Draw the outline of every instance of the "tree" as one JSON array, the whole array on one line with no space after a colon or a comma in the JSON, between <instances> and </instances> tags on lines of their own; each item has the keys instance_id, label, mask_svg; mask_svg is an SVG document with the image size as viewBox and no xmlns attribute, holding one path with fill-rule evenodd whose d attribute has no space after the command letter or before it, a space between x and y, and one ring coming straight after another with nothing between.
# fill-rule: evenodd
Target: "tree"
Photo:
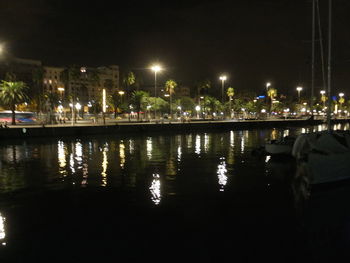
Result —
<instances>
[{"instance_id":1,"label":"tree","mask_svg":"<svg viewBox=\"0 0 350 263\"><path fill-rule=\"evenodd\" d=\"M130 94L131 94L130 90L129 90L131 86L135 84L136 80L135 74L131 71L128 71L124 76L122 81L126 94L127 99L128 99Z\"/></svg>"},{"instance_id":2,"label":"tree","mask_svg":"<svg viewBox=\"0 0 350 263\"><path fill-rule=\"evenodd\" d=\"M197 84L197 91L198 101L198 105L200 102L200 96L203 91L207 91L211 88L211 84L210 80L206 79L207 80L202 81Z\"/></svg>"},{"instance_id":3,"label":"tree","mask_svg":"<svg viewBox=\"0 0 350 263\"><path fill-rule=\"evenodd\" d=\"M12 125L16 124L15 120L15 116L16 104L19 104L24 102L29 99L29 98L26 92L27 92L28 87L27 86L24 82L14 82L2 81L0 85L0 100L1 104L5 106L5 107L9 107L12 112Z\"/></svg>"},{"instance_id":4,"label":"tree","mask_svg":"<svg viewBox=\"0 0 350 263\"><path fill-rule=\"evenodd\" d=\"M270 115L272 111L272 108L273 98L277 96L277 90L273 88L269 88L267 93L269 98L270 98Z\"/></svg>"},{"instance_id":5,"label":"tree","mask_svg":"<svg viewBox=\"0 0 350 263\"><path fill-rule=\"evenodd\" d=\"M177 86L177 84L174 80L170 79L171 80L166 81L165 85L165 89L168 94L169 94L170 98L170 116L172 119L172 94L175 93L175 90Z\"/></svg>"},{"instance_id":6,"label":"tree","mask_svg":"<svg viewBox=\"0 0 350 263\"><path fill-rule=\"evenodd\" d=\"M132 93L131 102L134 108L137 112L138 119L139 121L139 115L140 111L144 108L145 100L143 100L147 97L149 97L149 94L147 92L143 91L135 91Z\"/></svg>"},{"instance_id":7,"label":"tree","mask_svg":"<svg viewBox=\"0 0 350 263\"><path fill-rule=\"evenodd\" d=\"M229 107L230 117L232 117L232 98L234 95L234 88L230 87L227 89L227 95L229 98Z\"/></svg>"}]
</instances>

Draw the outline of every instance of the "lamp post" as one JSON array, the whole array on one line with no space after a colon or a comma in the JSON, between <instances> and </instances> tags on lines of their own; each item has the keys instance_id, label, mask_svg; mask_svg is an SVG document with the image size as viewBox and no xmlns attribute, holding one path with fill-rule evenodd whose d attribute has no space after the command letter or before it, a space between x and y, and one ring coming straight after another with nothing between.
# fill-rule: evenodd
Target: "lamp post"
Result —
<instances>
[{"instance_id":1,"label":"lamp post","mask_svg":"<svg viewBox=\"0 0 350 263\"><path fill-rule=\"evenodd\" d=\"M343 96L344 98L344 93L340 92L342 93L339 93L339 97L340 97L339 101L340 107L340 111L342 111L342 104L344 103L344 99Z\"/></svg>"},{"instance_id":2,"label":"lamp post","mask_svg":"<svg viewBox=\"0 0 350 263\"><path fill-rule=\"evenodd\" d=\"M325 95L326 91L325 90L321 90L320 92L321 96L321 99L323 103L323 110L325 110L325 102L326 100Z\"/></svg>"},{"instance_id":3,"label":"lamp post","mask_svg":"<svg viewBox=\"0 0 350 263\"><path fill-rule=\"evenodd\" d=\"M82 107L80 103L78 101L75 106L75 107L77 110L77 116L79 119L79 111L81 108Z\"/></svg>"},{"instance_id":4,"label":"lamp post","mask_svg":"<svg viewBox=\"0 0 350 263\"><path fill-rule=\"evenodd\" d=\"M224 101L224 82L225 82L227 78L225 75L221 75L223 76L220 76L220 80L222 81L222 86L221 97L222 95L221 101L223 105Z\"/></svg>"},{"instance_id":5,"label":"lamp post","mask_svg":"<svg viewBox=\"0 0 350 263\"><path fill-rule=\"evenodd\" d=\"M155 120L156 118L156 105L157 89L157 72L161 71L163 69L159 66L161 65L153 65L151 68L152 71L154 71L155 87L155 93L154 91L155 99L154 112Z\"/></svg>"},{"instance_id":6,"label":"lamp post","mask_svg":"<svg viewBox=\"0 0 350 263\"><path fill-rule=\"evenodd\" d=\"M300 104L300 92L304 89L302 87L298 86L296 89L298 93L298 101Z\"/></svg>"},{"instance_id":7,"label":"lamp post","mask_svg":"<svg viewBox=\"0 0 350 263\"><path fill-rule=\"evenodd\" d=\"M103 118L103 122L105 126L105 120L106 104L106 89L103 89L102 92L102 110L103 112L102 111Z\"/></svg>"}]
</instances>

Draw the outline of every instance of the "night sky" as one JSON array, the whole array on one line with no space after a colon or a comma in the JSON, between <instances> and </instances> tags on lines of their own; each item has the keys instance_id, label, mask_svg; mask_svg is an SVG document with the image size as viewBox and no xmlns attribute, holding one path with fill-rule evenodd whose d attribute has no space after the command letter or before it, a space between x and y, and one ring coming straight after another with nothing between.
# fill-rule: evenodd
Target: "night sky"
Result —
<instances>
[{"instance_id":1,"label":"night sky","mask_svg":"<svg viewBox=\"0 0 350 263\"><path fill-rule=\"evenodd\" d=\"M209 78L217 89L221 86L218 76L224 72L230 77L225 85L234 87L237 92L251 91L262 92L267 81L271 81L276 89L280 92L296 96L295 86L302 85L306 92L310 90L311 74L311 23L312 13L310 0L293 0L186 1L76 1L54 0L48 1L0 0L0 42L4 43L6 51L18 57L41 60L46 65L52 66L79 65L94 66L116 64L123 70L131 69L144 78L146 84L152 82L152 74L147 68L153 62L160 62L166 69L159 77L161 82L171 77L181 84L191 86L198 81ZM350 0L333 0L333 62L333 93L341 91L350 96L350 73L350 36L349 32L350 20ZM325 58L327 58L327 46L328 0L320 0L321 19L325 50ZM316 83L317 93L322 85L322 76L319 45L316 41Z\"/></svg>"}]
</instances>

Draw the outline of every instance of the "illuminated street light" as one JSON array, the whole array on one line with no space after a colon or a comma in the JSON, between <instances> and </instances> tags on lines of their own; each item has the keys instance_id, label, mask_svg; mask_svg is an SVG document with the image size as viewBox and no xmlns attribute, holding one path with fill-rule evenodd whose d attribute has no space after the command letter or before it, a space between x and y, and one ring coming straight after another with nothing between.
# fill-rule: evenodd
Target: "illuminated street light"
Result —
<instances>
[{"instance_id":1,"label":"illuminated street light","mask_svg":"<svg viewBox=\"0 0 350 263\"><path fill-rule=\"evenodd\" d=\"M298 93L298 100L300 103L300 92L304 89L302 87L298 86L296 89Z\"/></svg>"},{"instance_id":2,"label":"illuminated street light","mask_svg":"<svg viewBox=\"0 0 350 263\"><path fill-rule=\"evenodd\" d=\"M224 103L224 94L223 96L224 92L224 83L227 79L228 78L224 75L223 75L219 77L221 78L220 79L222 82L222 93L221 91L222 95L221 93L222 97L221 102Z\"/></svg>"},{"instance_id":3,"label":"illuminated street light","mask_svg":"<svg viewBox=\"0 0 350 263\"><path fill-rule=\"evenodd\" d=\"M198 104L195 108L195 109L197 112L197 119L199 119L199 112L201 109L201 108Z\"/></svg>"},{"instance_id":4,"label":"illuminated street light","mask_svg":"<svg viewBox=\"0 0 350 263\"><path fill-rule=\"evenodd\" d=\"M154 71L155 83L155 90L154 94L155 98L155 104L156 104L157 90L157 73L161 71L162 70L161 66L156 64L156 65L151 66L151 70ZM156 120L156 105L155 105L154 110L154 114Z\"/></svg>"},{"instance_id":5,"label":"illuminated street light","mask_svg":"<svg viewBox=\"0 0 350 263\"><path fill-rule=\"evenodd\" d=\"M102 111L103 121L105 125L105 120L106 104L106 89L103 89L102 92L102 109L103 113Z\"/></svg>"},{"instance_id":6,"label":"illuminated street light","mask_svg":"<svg viewBox=\"0 0 350 263\"><path fill-rule=\"evenodd\" d=\"M124 91L120 91L117 93L121 96L120 101L121 104L122 102L122 96L126 93Z\"/></svg>"}]
</instances>

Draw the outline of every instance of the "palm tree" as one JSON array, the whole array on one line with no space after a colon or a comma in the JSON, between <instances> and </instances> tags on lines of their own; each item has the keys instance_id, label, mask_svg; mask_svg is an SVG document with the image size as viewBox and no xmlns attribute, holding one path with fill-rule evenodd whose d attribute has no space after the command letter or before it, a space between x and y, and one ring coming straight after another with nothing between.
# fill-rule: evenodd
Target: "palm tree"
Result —
<instances>
[{"instance_id":1,"label":"palm tree","mask_svg":"<svg viewBox=\"0 0 350 263\"><path fill-rule=\"evenodd\" d=\"M230 119L232 116L232 108L231 104L232 102L232 98L234 95L234 88L230 87L227 89L227 95L229 98L229 105Z\"/></svg>"},{"instance_id":2,"label":"palm tree","mask_svg":"<svg viewBox=\"0 0 350 263\"><path fill-rule=\"evenodd\" d=\"M26 84L23 82L14 82L2 81L0 85L0 101L5 107L9 107L11 109L12 113L12 125L16 125L15 118L15 114L16 104L19 104L24 102L29 99L27 94L26 92L28 88Z\"/></svg>"},{"instance_id":3,"label":"palm tree","mask_svg":"<svg viewBox=\"0 0 350 263\"><path fill-rule=\"evenodd\" d=\"M144 99L147 97L149 97L149 94L147 92L143 91L133 91L131 101L134 108L137 112L138 119L139 121L139 114L142 109L143 109Z\"/></svg>"},{"instance_id":4,"label":"palm tree","mask_svg":"<svg viewBox=\"0 0 350 263\"><path fill-rule=\"evenodd\" d=\"M172 119L172 94L176 92L174 91L177 86L177 84L174 80L170 79L171 80L166 81L165 85L165 89L168 94L169 94L170 98L170 116Z\"/></svg>"},{"instance_id":5,"label":"palm tree","mask_svg":"<svg viewBox=\"0 0 350 263\"><path fill-rule=\"evenodd\" d=\"M270 98L270 113L271 115L272 107L273 98L276 97L277 93L277 90L273 88L269 88L267 93L269 98Z\"/></svg>"}]
</instances>

